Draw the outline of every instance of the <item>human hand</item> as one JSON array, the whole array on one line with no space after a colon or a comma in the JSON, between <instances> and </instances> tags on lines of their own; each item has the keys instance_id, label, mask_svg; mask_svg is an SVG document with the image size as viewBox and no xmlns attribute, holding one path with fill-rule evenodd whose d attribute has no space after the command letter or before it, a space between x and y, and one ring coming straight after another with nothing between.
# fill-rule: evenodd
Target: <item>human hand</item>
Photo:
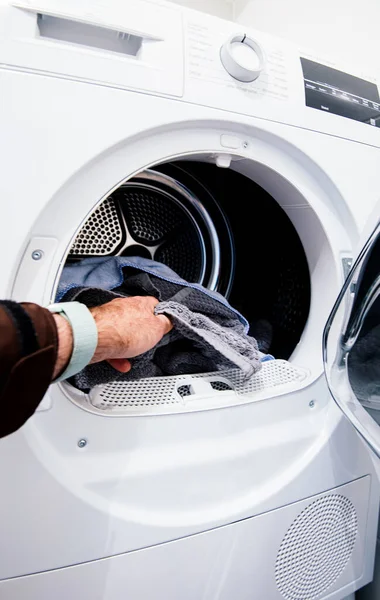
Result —
<instances>
[{"instance_id":1,"label":"human hand","mask_svg":"<svg viewBox=\"0 0 380 600\"><path fill-rule=\"evenodd\" d=\"M125 373L131 369L130 358L140 355L154 347L161 339L167 333L173 328L169 319L163 315L154 315L154 308L158 304L158 300L152 297L142 297L136 296L127 298L117 298L103 305L90 309L98 329L98 345L91 363L107 360L116 370Z\"/></svg>"}]
</instances>

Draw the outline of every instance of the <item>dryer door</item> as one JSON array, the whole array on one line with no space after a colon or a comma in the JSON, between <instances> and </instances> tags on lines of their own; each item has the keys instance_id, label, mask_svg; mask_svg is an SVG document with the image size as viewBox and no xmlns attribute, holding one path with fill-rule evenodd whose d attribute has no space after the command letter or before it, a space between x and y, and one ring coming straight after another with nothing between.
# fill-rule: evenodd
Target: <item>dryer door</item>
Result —
<instances>
[{"instance_id":1,"label":"dryer door","mask_svg":"<svg viewBox=\"0 0 380 600\"><path fill-rule=\"evenodd\" d=\"M380 221L360 253L348 277L326 325L323 340L325 371L331 393L335 401L357 430L367 442L378 457L380 457Z\"/></svg>"}]
</instances>

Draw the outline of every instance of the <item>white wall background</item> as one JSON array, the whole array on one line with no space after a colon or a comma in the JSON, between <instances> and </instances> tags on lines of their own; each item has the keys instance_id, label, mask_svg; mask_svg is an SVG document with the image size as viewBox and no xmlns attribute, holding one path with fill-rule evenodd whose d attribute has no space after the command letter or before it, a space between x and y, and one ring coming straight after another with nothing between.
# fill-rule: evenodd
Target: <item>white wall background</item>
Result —
<instances>
[{"instance_id":1,"label":"white wall background","mask_svg":"<svg viewBox=\"0 0 380 600\"><path fill-rule=\"evenodd\" d=\"M380 0L319 0L314 2L306 0L171 0L176 3L209 13L226 19L235 20L247 26L291 40L303 48L317 51L323 55L331 55L342 60L342 64L351 63L356 66L380 78Z\"/></svg>"},{"instance_id":2,"label":"white wall background","mask_svg":"<svg viewBox=\"0 0 380 600\"><path fill-rule=\"evenodd\" d=\"M233 11L234 0L171 0L175 3L178 4L214 15L225 19L232 20L234 16Z\"/></svg>"},{"instance_id":3,"label":"white wall background","mask_svg":"<svg viewBox=\"0 0 380 600\"><path fill-rule=\"evenodd\" d=\"M236 0L235 7L237 21L244 24L291 40L303 48L317 50L327 56L332 55L342 59L342 64L351 63L360 67L374 75L380 76L380 0L320 0L312 2L305 0Z\"/></svg>"}]
</instances>

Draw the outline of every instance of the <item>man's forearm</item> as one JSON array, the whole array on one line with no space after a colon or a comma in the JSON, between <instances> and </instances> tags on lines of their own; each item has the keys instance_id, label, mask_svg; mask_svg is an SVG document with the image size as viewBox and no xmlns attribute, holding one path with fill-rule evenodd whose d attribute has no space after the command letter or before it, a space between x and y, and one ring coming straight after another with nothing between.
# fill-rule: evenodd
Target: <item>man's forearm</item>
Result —
<instances>
[{"instance_id":1,"label":"man's forearm","mask_svg":"<svg viewBox=\"0 0 380 600\"><path fill-rule=\"evenodd\" d=\"M10 301L0 301L0 438L17 430L33 414L44 395L53 377L57 358L58 341L56 323L49 311L35 304L29 303L20 304Z\"/></svg>"},{"instance_id":2,"label":"man's forearm","mask_svg":"<svg viewBox=\"0 0 380 600\"><path fill-rule=\"evenodd\" d=\"M65 371L73 355L75 333L67 320L59 314L52 314L49 310L32 303L19 303L0 300L0 437L8 435L20 428L35 411L51 383ZM107 360L117 371L125 373L132 369L129 359L142 354L155 346L165 334L171 330L172 324L165 315L155 315L155 310L158 300L150 297L116 298L101 306L90 309L97 331L97 345L91 363ZM75 341L80 346L80 339Z\"/></svg>"}]
</instances>

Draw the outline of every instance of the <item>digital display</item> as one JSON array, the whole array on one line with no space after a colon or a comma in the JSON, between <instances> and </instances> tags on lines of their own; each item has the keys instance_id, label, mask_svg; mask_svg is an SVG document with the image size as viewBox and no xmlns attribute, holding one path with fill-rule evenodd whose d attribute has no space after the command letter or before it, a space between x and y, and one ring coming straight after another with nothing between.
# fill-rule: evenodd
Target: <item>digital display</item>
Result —
<instances>
[{"instance_id":1,"label":"digital display","mask_svg":"<svg viewBox=\"0 0 380 600\"><path fill-rule=\"evenodd\" d=\"M376 127L380 127L380 101L379 90L376 84L335 69L301 57L301 62L304 79L306 105L313 108L345 117Z\"/></svg>"}]
</instances>

